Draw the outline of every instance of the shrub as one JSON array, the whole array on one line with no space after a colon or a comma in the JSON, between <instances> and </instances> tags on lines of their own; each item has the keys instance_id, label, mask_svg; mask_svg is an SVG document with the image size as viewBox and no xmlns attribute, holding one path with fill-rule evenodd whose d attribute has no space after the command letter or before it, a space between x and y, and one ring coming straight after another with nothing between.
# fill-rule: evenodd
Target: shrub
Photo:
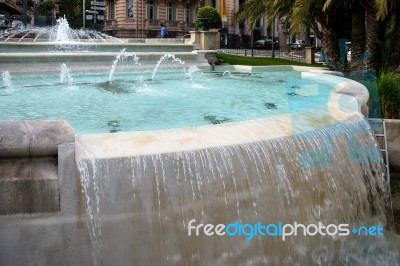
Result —
<instances>
[{"instance_id":1,"label":"shrub","mask_svg":"<svg viewBox=\"0 0 400 266\"><path fill-rule=\"evenodd\" d=\"M217 29L221 28L221 17L219 13L214 7L209 6L205 6L201 8L200 9L196 16L196 22L195 24L196 28L199 28L203 26L199 21L199 18L207 18L208 20L208 27L212 29Z\"/></svg>"},{"instance_id":2,"label":"shrub","mask_svg":"<svg viewBox=\"0 0 400 266\"><path fill-rule=\"evenodd\" d=\"M384 72L379 75L378 80L378 91L381 108L383 118L400 119L400 79L396 78L396 76L392 73L386 73Z\"/></svg>"}]
</instances>

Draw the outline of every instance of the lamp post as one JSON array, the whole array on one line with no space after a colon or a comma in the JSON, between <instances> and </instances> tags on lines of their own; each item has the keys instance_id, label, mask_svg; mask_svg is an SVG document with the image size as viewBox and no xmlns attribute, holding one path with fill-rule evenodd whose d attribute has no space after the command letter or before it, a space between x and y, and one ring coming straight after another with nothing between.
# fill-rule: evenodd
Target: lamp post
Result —
<instances>
[{"instance_id":1,"label":"lamp post","mask_svg":"<svg viewBox=\"0 0 400 266\"><path fill-rule=\"evenodd\" d=\"M276 20L275 18L272 24L272 58L275 58L275 20Z\"/></svg>"},{"instance_id":2,"label":"lamp post","mask_svg":"<svg viewBox=\"0 0 400 266\"><path fill-rule=\"evenodd\" d=\"M290 52L291 46L291 42L289 30L289 22L285 20L287 19L281 18L280 19L281 29L285 29L284 28L287 30L283 33L286 35L285 38L286 45L289 52Z\"/></svg>"},{"instance_id":3,"label":"lamp post","mask_svg":"<svg viewBox=\"0 0 400 266\"><path fill-rule=\"evenodd\" d=\"M136 38L138 38L138 34L139 26L138 28L139 24L139 0L136 0L136 13L137 11L136 18Z\"/></svg>"},{"instance_id":4,"label":"lamp post","mask_svg":"<svg viewBox=\"0 0 400 266\"><path fill-rule=\"evenodd\" d=\"M86 15L85 0L82 0L82 5L83 19L83 30L86 26L85 22L86 18L85 15Z\"/></svg>"},{"instance_id":5,"label":"lamp post","mask_svg":"<svg viewBox=\"0 0 400 266\"><path fill-rule=\"evenodd\" d=\"M286 43L286 35L285 26L285 22L284 18L279 18L280 28L280 40L283 44L284 42L286 47L287 44Z\"/></svg>"},{"instance_id":6,"label":"lamp post","mask_svg":"<svg viewBox=\"0 0 400 266\"><path fill-rule=\"evenodd\" d=\"M35 26L36 22L35 18L36 12L36 4L38 4L38 0L34 0L33 3L33 13L32 26Z\"/></svg>"},{"instance_id":7,"label":"lamp post","mask_svg":"<svg viewBox=\"0 0 400 266\"><path fill-rule=\"evenodd\" d=\"M23 23L25 30L27 26L27 0L24 0L23 3Z\"/></svg>"}]
</instances>

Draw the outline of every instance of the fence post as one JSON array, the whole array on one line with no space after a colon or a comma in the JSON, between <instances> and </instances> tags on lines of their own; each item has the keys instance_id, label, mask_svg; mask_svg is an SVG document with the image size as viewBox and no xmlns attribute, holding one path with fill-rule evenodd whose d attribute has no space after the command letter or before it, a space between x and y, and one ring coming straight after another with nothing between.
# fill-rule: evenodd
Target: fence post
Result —
<instances>
[{"instance_id":1,"label":"fence post","mask_svg":"<svg viewBox=\"0 0 400 266\"><path fill-rule=\"evenodd\" d=\"M315 49L312 47L308 47L304 48L306 49L306 63L310 64L314 64L315 62Z\"/></svg>"}]
</instances>

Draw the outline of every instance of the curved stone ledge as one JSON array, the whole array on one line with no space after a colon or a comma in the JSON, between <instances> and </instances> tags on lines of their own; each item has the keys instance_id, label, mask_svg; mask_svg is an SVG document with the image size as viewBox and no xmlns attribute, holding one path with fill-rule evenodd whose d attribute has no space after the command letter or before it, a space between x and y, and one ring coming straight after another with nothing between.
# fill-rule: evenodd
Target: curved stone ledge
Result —
<instances>
[{"instance_id":1,"label":"curved stone ledge","mask_svg":"<svg viewBox=\"0 0 400 266\"><path fill-rule=\"evenodd\" d=\"M326 75L324 73L308 72L303 72L301 77L305 78L317 80L319 82L325 83L330 85L334 87L333 94L345 95L353 97L357 102L357 107L358 111L362 113L364 116L368 116L369 106L369 92L367 88L362 84L352 80L342 77L338 76Z\"/></svg>"},{"instance_id":2,"label":"curved stone ledge","mask_svg":"<svg viewBox=\"0 0 400 266\"><path fill-rule=\"evenodd\" d=\"M30 121L27 120L23 121L0 121L0 157L25 157L48 156L58 155L58 145L74 142L75 137L74 132L70 125L66 122L53 120L39 121L34 120Z\"/></svg>"}]
</instances>

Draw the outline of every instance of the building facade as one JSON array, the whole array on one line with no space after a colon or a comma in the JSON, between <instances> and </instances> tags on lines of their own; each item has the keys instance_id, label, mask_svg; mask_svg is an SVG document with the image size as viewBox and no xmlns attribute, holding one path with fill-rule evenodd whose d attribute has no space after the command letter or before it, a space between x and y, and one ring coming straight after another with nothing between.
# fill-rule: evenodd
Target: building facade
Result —
<instances>
[{"instance_id":1,"label":"building facade","mask_svg":"<svg viewBox=\"0 0 400 266\"><path fill-rule=\"evenodd\" d=\"M258 22L254 30L250 30L246 23L238 23L233 21L234 14L238 11L240 6L246 0L105 0L106 4L106 10L104 13L104 26L103 31L111 35L122 38L160 38L160 25L164 24L168 31L167 38L180 38L184 36L195 29L194 25L197 12L202 7L207 5L215 7L221 14L222 20L221 39L220 37L221 46L226 42L233 40L237 41L247 37L247 43L252 35L254 41L263 38L275 38L281 45L285 45L290 42L291 37L287 23L285 23L283 18L277 18L272 25L268 25L266 17L262 17ZM301 34L299 35L295 38L304 39Z\"/></svg>"},{"instance_id":2,"label":"building facade","mask_svg":"<svg viewBox=\"0 0 400 266\"><path fill-rule=\"evenodd\" d=\"M194 24L196 15L199 9L203 6L209 4L207 1L199 0L172 0L106 0L106 6L104 26L103 31L117 37L142 38L155 38L160 37L160 25L164 24L167 28L168 33L167 38L177 38L182 37L195 29Z\"/></svg>"}]
</instances>

